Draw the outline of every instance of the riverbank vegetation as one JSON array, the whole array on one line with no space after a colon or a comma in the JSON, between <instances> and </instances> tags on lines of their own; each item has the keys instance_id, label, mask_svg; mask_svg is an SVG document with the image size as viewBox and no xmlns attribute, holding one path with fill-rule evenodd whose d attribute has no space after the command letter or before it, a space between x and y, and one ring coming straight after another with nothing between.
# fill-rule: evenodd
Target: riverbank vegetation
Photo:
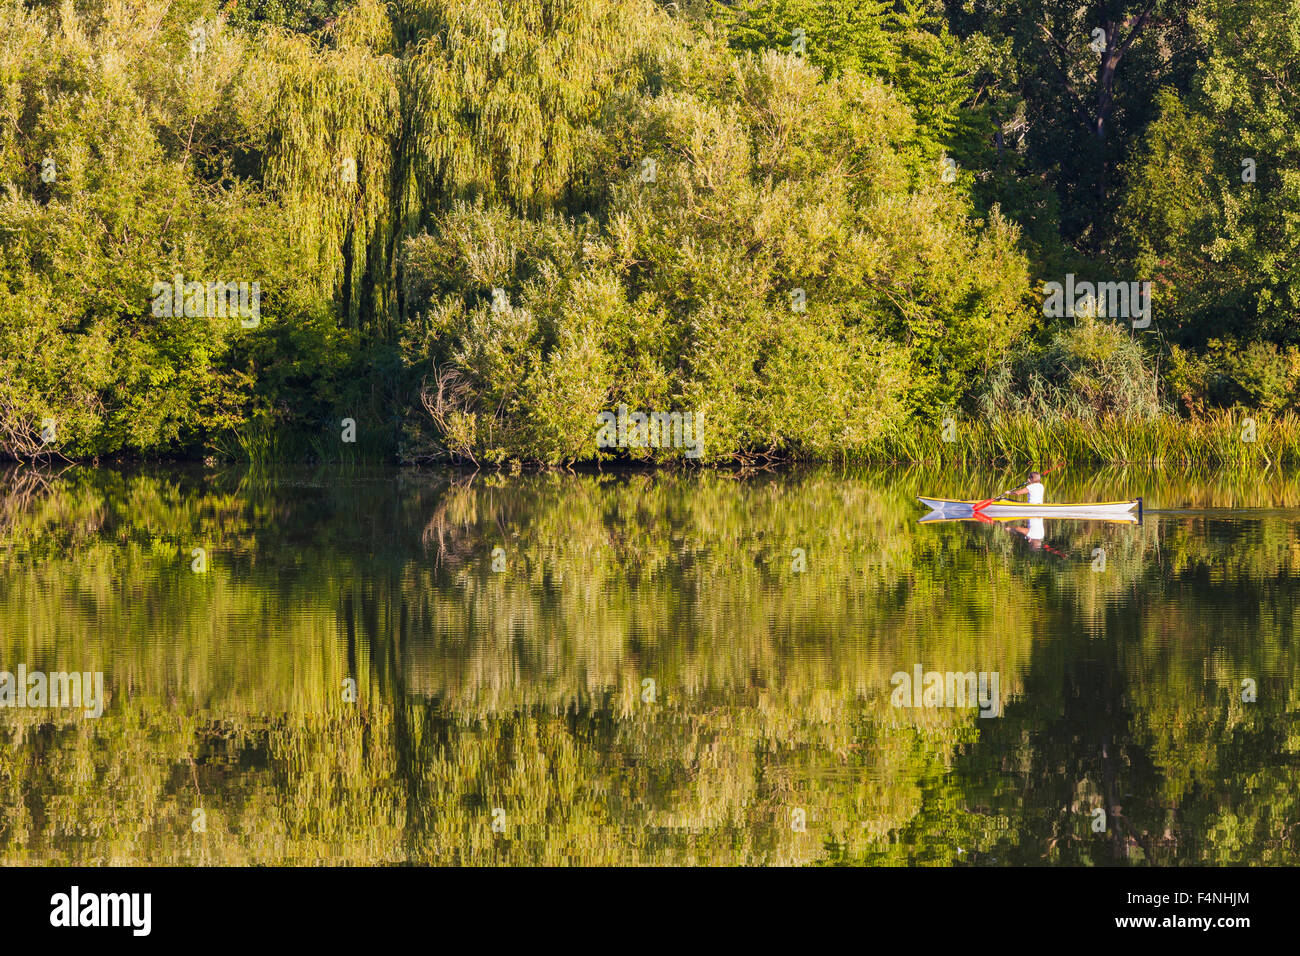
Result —
<instances>
[{"instance_id":1,"label":"riverbank vegetation","mask_svg":"<svg viewBox=\"0 0 1300 956\"><path fill-rule=\"evenodd\" d=\"M750 0L662 5L646 0L320 0L310 2L0 2L0 456L459 461L482 465L852 458L1041 461L1057 457L1259 464L1296 458L1300 447L1300 104L1285 75L1300 53L1293 29L1300 0L1150 0L1094 6L1062 0L965 4L935 0ZM1151 282L1150 320L1084 300L1061 316L1044 315L1045 282ZM675 436L621 431L615 445L597 442L598 414L619 409L703 416L699 459Z\"/></svg>"}]
</instances>

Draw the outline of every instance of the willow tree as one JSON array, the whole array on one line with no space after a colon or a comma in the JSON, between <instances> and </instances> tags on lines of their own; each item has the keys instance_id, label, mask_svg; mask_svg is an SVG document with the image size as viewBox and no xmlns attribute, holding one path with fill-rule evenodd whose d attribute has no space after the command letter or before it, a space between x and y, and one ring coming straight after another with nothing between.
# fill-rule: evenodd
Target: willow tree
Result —
<instances>
[{"instance_id":1,"label":"willow tree","mask_svg":"<svg viewBox=\"0 0 1300 956\"><path fill-rule=\"evenodd\" d=\"M480 194L510 203L520 212L537 211L571 196L583 155L599 131L599 119L617 93L636 95L639 76L629 71L669 29L668 19L646 0L530 0L508 3L473 0L414 0L399 7L414 48L407 74L410 173L421 185L412 195L425 208L441 205L445 198Z\"/></svg>"},{"instance_id":2,"label":"willow tree","mask_svg":"<svg viewBox=\"0 0 1300 956\"><path fill-rule=\"evenodd\" d=\"M266 156L266 185L281 196L293 242L310 263L321 292L337 295L342 314L353 328L373 316L380 331L383 319L392 313L394 229L393 188L398 143L402 127L401 64L395 53L392 26L381 4L366 1L349 10L339 23L334 47L320 50L304 37L274 37L270 40L279 71L279 92Z\"/></svg>"},{"instance_id":3,"label":"willow tree","mask_svg":"<svg viewBox=\"0 0 1300 956\"><path fill-rule=\"evenodd\" d=\"M266 180L285 200L294 240L313 264L322 289L335 290L348 322L387 335L402 307L397 297L397 243L457 199L483 197L527 214L560 204L581 204L584 193L583 158L592 153L600 118L617 92L633 93L643 72L633 68L667 26L667 17L645 0L532 0L510 4L441 0L417 0L387 5L365 0L342 15L334 28L332 46L318 47L305 37L272 37L280 78L280 93L267 152Z\"/></svg>"}]
</instances>

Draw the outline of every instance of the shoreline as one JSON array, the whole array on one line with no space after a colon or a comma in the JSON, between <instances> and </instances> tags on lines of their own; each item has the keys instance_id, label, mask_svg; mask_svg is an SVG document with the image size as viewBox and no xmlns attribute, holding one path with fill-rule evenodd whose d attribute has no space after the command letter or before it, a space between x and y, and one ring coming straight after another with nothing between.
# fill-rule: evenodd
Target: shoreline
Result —
<instances>
[{"instance_id":1,"label":"shoreline","mask_svg":"<svg viewBox=\"0 0 1300 956\"><path fill-rule=\"evenodd\" d=\"M1031 467L1036 463L1065 460L1075 465L1108 466L1194 465L1239 468L1300 464L1300 416L1289 412L1274 416L1237 409L1197 418L1159 417L1139 420L1119 418L1047 420L1028 414L969 420L947 417L939 423L921 421L828 457L791 452L739 453L688 458L677 449L645 448L642 454L612 454L598 450L593 438L593 456L559 461L485 454L477 460L455 455L404 457L396 448L337 456L268 454L251 456L181 453L157 456L109 455L66 456L57 452L31 457L0 457L0 465L192 464L213 467L236 465L316 465L347 464L515 473L523 471L649 471L670 470L749 471L811 465L941 465ZM276 435L276 441L303 447L312 436L288 431Z\"/></svg>"}]
</instances>

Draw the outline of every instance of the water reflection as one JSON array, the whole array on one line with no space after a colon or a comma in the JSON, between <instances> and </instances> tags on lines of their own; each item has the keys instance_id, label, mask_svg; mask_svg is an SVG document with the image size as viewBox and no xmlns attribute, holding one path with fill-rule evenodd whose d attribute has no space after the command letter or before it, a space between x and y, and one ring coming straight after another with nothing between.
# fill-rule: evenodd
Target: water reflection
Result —
<instances>
[{"instance_id":1,"label":"water reflection","mask_svg":"<svg viewBox=\"0 0 1300 956\"><path fill-rule=\"evenodd\" d=\"M1063 552L1048 542L1049 523L1053 532L1052 539L1057 545L1068 549L1073 547L1073 540L1082 526L1097 524L1137 525L1141 522L1136 514L1084 518L1072 517L1053 517L991 516L978 512L962 517L932 511L918 519L918 524L923 525L951 522L961 522L999 527L1011 534L1021 536L1030 552L1042 551L1068 561L1076 559L1074 555ZM1099 557L1097 552L1101 550L1100 563L1093 570L1104 570L1104 549L1093 548L1093 558Z\"/></svg>"},{"instance_id":2,"label":"water reflection","mask_svg":"<svg viewBox=\"0 0 1300 956\"><path fill-rule=\"evenodd\" d=\"M108 705L95 721L55 710L0 708L0 862L814 863L1296 862L1296 580L1300 478L1278 473L1254 483L1129 470L1061 476L1061 500L1105 500L1120 486L1184 514L1148 516L1142 524L1046 522L1041 560L1028 560L1026 535L984 522L919 525L915 496L1002 486L1007 476L949 469L808 470L739 479L719 474L474 476L394 470L287 470L273 474L195 469L70 470L58 475L8 470L0 478L0 670L103 671ZM997 675L1001 716L982 720L973 706L894 706L892 676L919 666L926 672ZM1233 504L1272 511L1202 513ZM193 571L193 549L205 549L206 571Z\"/></svg>"}]
</instances>

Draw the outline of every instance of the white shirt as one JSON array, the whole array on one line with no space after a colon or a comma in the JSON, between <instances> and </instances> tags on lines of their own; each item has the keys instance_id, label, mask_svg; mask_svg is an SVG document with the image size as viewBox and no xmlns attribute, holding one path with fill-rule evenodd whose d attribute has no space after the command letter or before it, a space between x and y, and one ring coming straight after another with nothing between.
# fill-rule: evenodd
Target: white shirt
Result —
<instances>
[{"instance_id":1,"label":"white shirt","mask_svg":"<svg viewBox=\"0 0 1300 956\"><path fill-rule=\"evenodd\" d=\"M1026 535L1028 539L1036 541L1042 541L1045 535L1045 528L1043 518L1030 518L1028 521L1028 529Z\"/></svg>"},{"instance_id":2,"label":"white shirt","mask_svg":"<svg viewBox=\"0 0 1300 956\"><path fill-rule=\"evenodd\" d=\"M1040 482L1036 482L1026 485L1027 497L1028 504L1042 504L1044 499L1044 485Z\"/></svg>"}]
</instances>

